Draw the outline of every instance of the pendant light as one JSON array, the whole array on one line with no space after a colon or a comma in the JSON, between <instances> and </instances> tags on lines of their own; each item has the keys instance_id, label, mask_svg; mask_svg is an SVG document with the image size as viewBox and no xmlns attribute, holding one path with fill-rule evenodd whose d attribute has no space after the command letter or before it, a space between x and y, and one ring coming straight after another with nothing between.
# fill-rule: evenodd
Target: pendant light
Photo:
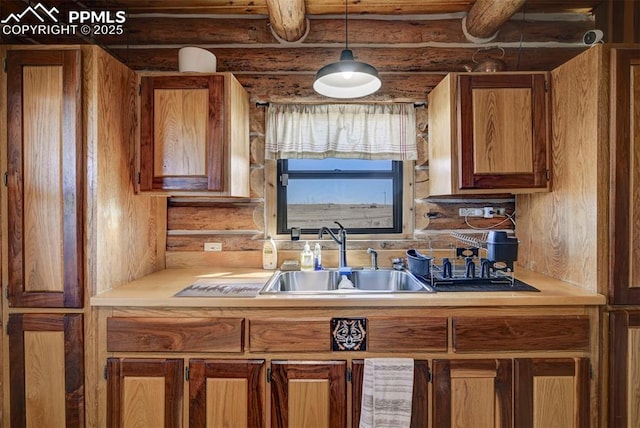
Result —
<instances>
[{"instance_id":1,"label":"pendant light","mask_svg":"<svg viewBox=\"0 0 640 428\"><path fill-rule=\"evenodd\" d=\"M366 63L355 61L352 52L348 47L348 15L347 4L348 0L345 0L345 49L342 51L339 62L332 63L324 66L317 72L313 87L316 92L327 97L347 99L363 97L374 93L380 88L382 84L375 67Z\"/></svg>"}]
</instances>

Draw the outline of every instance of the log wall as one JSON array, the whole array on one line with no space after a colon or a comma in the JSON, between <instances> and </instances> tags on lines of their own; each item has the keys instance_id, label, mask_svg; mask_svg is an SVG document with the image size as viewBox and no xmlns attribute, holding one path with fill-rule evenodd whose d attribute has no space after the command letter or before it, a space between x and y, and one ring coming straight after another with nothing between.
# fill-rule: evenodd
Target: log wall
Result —
<instances>
[{"instance_id":1,"label":"log wall","mask_svg":"<svg viewBox=\"0 0 640 428\"><path fill-rule=\"evenodd\" d=\"M168 199L167 230L167 267L206 266L216 265L261 266L261 251L265 230L265 210L276 202L265 198L265 186L271 185L266 174L264 150L265 138L265 107L256 102L275 99L302 102L316 97L297 95L298 87L291 88L289 78L296 75L270 76L264 79L240 74L238 78L249 92L252 100L250 113L251 179L251 199L238 202L226 200L220 202L200 199L172 198ZM508 214L514 211L514 197L508 194L501 195L428 198L427 122L428 108L416 107L418 156L411 179L413 196L410 218L415 228L408 239L361 239L355 235L350 236L349 245L350 252L349 261L355 265L366 265L370 262L366 249L371 246L380 252L379 262L381 266L390 266L393 257L402 257L407 248L446 248L457 242L450 234L454 230L477 234L458 214L458 207L478 207L489 206L506 208ZM398 92L401 98L423 102L432 82L418 74L406 76L405 83ZM281 240L277 243L279 250L279 260L297 258L303 242ZM323 244L325 265L332 266L337 263L337 246L327 239ZM498 219L470 218L469 223L475 227L486 227L498 223ZM204 245L208 242L222 242L223 252L204 252ZM499 227L513 230L513 224L509 220ZM332 226L332 220L327 218L327 225Z\"/></svg>"},{"instance_id":2,"label":"log wall","mask_svg":"<svg viewBox=\"0 0 640 428\"><path fill-rule=\"evenodd\" d=\"M195 201L175 198L168 201L167 267L226 265L261 266L261 249L266 230L266 213L273 212L274 201L268 199L266 189L273 184L275 177L267 177L272 169L264 166L265 107L259 103L315 103L332 101L316 94L312 88L315 72L324 64L336 61L343 46L343 21L339 19L311 19L309 33L302 42L283 43L274 39L266 19L181 19L183 25L170 24L168 20L140 17L128 23L134 42L125 46L114 39L105 41L112 52L135 70L177 70L177 51L182 44L199 42L217 55L218 71L232 71L250 95L251 199L238 202ZM383 81L382 90L364 100L372 102L406 102L425 103L428 94L449 71L460 71L471 59L478 46L468 43L462 35L459 18L387 20L360 17L350 22L350 45L360 60L376 64ZM458 214L458 207L504 207L510 215L515 209L513 196L508 194L472 197L428 198L428 108L420 107L416 110L419 159L415 163L414 173L409 182L413 196L410 218L413 227L405 238L360 239L357 235L351 236L349 262L355 265L369 264L368 246L378 250L380 266L390 266L393 257L403 257L407 248L446 248L458 242L451 236L451 231L479 234L473 227L490 227L503 219L470 218L468 225ZM593 22L581 20L563 22L518 20L505 23L495 43L505 45L507 70L550 70L582 52L586 48L580 43L583 32L593 27ZM297 258L303 243L278 240L279 260ZM154 44L154 34L170 25L174 30L174 43L169 45ZM323 243L325 265L337 265L337 246L328 240ZM222 242L223 252L204 252L206 242ZM513 224L506 220L499 228L513 229Z\"/></svg>"}]
</instances>

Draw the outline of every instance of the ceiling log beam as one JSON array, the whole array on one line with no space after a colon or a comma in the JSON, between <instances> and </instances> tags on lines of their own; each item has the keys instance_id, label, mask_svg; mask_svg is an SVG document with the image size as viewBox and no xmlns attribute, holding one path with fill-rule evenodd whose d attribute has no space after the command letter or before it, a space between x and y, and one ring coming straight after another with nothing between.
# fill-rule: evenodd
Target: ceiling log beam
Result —
<instances>
[{"instance_id":1,"label":"ceiling log beam","mask_svg":"<svg viewBox=\"0 0 640 428\"><path fill-rule=\"evenodd\" d=\"M308 49L303 52L298 48L263 49L226 48L215 50L218 71L232 72L237 75L252 73L276 74L281 73L302 73L314 76L319 68L335 59L340 54L340 48L322 48ZM463 65L469 64L476 49L472 47L462 48L445 47L441 48L374 48L360 47L358 51L359 60L374 63L381 75L389 73L422 73L427 72L445 74L450 71L464 71ZM507 71L549 71L588 48L585 46L563 48L506 48L504 60ZM178 48L147 48L129 49L122 47L109 50L133 70L178 71Z\"/></svg>"},{"instance_id":2,"label":"ceiling log beam","mask_svg":"<svg viewBox=\"0 0 640 428\"><path fill-rule=\"evenodd\" d=\"M304 0L266 0L269 17L269 21L272 29L277 37L287 42L296 42L302 40L307 30L307 22L305 16L306 13Z\"/></svg>"},{"instance_id":3,"label":"ceiling log beam","mask_svg":"<svg viewBox=\"0 0 640 428\"><path fill-rule=\"evenodd\" d=\"M505 22L509 20L524 4L527 0L477 0L468 13L463 23L466 29L466 33L473 38L478 39L491 39Z\"/></svg>"},{"instance_id":4,"label":"ceiling log beam","mask_svg":"<svg viewBox=\"0 0 640 428\"><path fill-rule=\"evenodd\" d=\"M280 48L284 47L273 35L267 18L253 19L191 18L159 17L137 17L126 20L126 35L100 35L99 42L108 45L162 45L168 43L172 45L194 45L203 46L215 50L219 44L221 48L239 45L260 45L266 47ZM349 43L356 48L365 45L391 48L395 44L407 44L425 45L430 43L445 44L468 44L460 29L460 19L445 18L441 19L404 21L367 19L362 18L349 20ZM588 20L560 21L509 20L502 26L498 35L492 42L496 43L533 42L548 43L582 43L582 37L586 30L594 29L594 23ZM344 47L344 19L326 19L311 19L312 25L301 46L310 45ZM51 36L45 37L41 36L37 39L51 44ZM169 41L167 34L172 35Z\"/></svg>"}]
</instances>

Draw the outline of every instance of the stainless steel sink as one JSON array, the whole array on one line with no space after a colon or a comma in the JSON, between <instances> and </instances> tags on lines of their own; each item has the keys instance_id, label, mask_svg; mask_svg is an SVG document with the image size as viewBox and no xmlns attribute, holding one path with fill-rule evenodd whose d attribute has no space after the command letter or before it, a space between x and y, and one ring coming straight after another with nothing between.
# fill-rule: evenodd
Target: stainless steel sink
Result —
<instances>
[{"instance_id":1,"label":"stainless steel sink","mask_svg":"<svg viewBox=\"0 0 640 428\"><path fill-rule=\"evenodd\" d=\"M338 289L341 278L338 270L306 271L276 271L262 289L259 294L293 293L298 294L315 294L348 292L361 293L436 292L430 286L420 281L408 271L402 271L382 269L378 270L354 270L350 276L355 288L351 289Z\"/></svg>"}]
</instances>

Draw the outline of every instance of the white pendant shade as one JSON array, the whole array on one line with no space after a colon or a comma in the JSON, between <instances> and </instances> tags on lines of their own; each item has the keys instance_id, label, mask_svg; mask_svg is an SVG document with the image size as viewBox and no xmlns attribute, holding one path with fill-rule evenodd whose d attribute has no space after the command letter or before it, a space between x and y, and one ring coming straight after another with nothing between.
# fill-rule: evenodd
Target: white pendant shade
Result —
<instances>
[{"instance_id":1,"label":"white pendant shade","mask_svg":"<svg viewBox=\"0 0 640 428\"><path fill-rule=\"evenodd\" d=\"M329 64L321 68L317 73L313 86L314 90L318 93L328 97L345 99L350 98L357 98L369 95L377 91L381 86L381 81L378 76L376 68L366 63L354 61L352 51L348 49L342 51L339 62Z\"/></svg>"}]
</instances>

